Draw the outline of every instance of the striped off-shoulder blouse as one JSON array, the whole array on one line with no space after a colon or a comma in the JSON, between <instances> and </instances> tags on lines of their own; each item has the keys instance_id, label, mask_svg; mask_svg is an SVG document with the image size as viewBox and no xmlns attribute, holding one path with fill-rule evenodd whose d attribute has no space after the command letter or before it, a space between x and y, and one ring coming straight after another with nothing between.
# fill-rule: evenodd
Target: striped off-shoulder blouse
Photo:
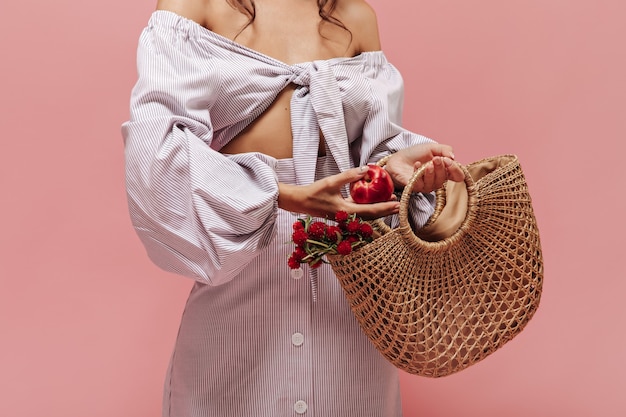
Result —
<instances>
[{"instance_id":1,"label":"striped off-shoulder blouse","mask_svg":"<svg viewBox=\"0 0 626 417\"><path fill-rule=\"evenodd\" d=\"M397 371L380 356L361 333L330 268L290 270L287 265L291 227L297 215L277 208L278 181L301 185L380 158L405 147L431 140L401 128L403 80L381 51L363 53L353 58L339 58L289 65L238 44L170 11L155 11L141 35L138 50L138 80L132 92L130 120L122 126L125 147L127 191L131 220L152 261L165 270L196 280L185 309L165 384L163 415L170 417L241 417L324 416L397 417L401 415ZM265 110L287 85L297 85L291 101L294 158L281 161L260 153L225 155L217 152ZM415 223L423 224L433 211L433 195L414 195L411 210ZM325 137L327 157L317 157L320 129Z\"/></svg>"}]
</instances>

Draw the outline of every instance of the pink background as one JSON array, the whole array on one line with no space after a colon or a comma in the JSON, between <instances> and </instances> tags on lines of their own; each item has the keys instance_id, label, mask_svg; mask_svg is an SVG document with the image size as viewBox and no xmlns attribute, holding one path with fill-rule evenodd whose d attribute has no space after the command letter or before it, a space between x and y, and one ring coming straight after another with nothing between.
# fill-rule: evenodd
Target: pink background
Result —
<instances>
[{"instance_id":1,"label":"pink background","mask_svg":"<svg viewBox=\"0 0 626 417\"><path fill-rule=\"evenodd\" d=\"M402 375L405 416L445 417L588 416L615 417L626 415L625 277L623 263L625 220L623 154L626 135L626 28L626 3L622 0L443 0L439 1L371 0L379 15L384 50L404 74L407 88L405 122L409 128L453 145L459 160L465 162L500 153L518 153L525 169L541 230L545 257L545 288L541 308L524 333L488 359L457 375L435 380ZM0 95L1 158L0 307L0 416L40 416L139 417L160 415L161 388L180 314L192 281L164 273L150 264L128 221L123 182L122 140L118 128L128 115L128 96L135 79L134 55L138 36L154 6L155 0L94 2L59 0L52 2L4 2L0 18L1 82Z\"/></svg>"}]
</instances>

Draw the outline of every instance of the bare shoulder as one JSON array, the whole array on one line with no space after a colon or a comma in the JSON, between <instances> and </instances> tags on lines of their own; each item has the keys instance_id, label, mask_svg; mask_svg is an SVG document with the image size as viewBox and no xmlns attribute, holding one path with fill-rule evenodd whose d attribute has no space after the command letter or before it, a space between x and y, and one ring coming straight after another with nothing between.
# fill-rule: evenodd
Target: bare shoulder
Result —
<instances>
[{"instance_id":1,"label":"bare shoulder","mask_svg":"<svg viewBox=\"0 0 626 417\"><path fill-rule=\"evenodd\" d=\"M173 12L188 19L195 21L201 25L206 26L207 8L210 6L211 0L157 0L156 10L165 10Z\"/></svg>"},{"instance_id":2,"label":"bare shoulder","mask_svg":"<svg viewBox=\"0 0 626 417\"><path fill-rule=\"evenodd\" d=\"M354 43L358 52L375 51L381 49L378 27L377 17L373 8L365 0L337 0L337 14L340 19L352 33Z\"/></svg>"}]
</instances>

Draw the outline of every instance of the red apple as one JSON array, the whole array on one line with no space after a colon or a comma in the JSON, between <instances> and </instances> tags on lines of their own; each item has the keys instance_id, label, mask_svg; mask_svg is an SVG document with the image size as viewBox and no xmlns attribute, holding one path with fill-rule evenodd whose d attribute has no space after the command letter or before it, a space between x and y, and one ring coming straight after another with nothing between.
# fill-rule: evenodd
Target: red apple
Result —
<instances>
[{"instance_id":1,"label":"red apple","mask_svg":"<svg viewBox=\"0 0 626 417\"><path fill-rule=\"evenodd\" d=\"M361 204L366 203L375 203L388 201L392 196L394 189L393 181L387 171L378 165L370 164L367 172L364 177L350 184L350 194L354 202Z\"/></svg>"}]
</instances>

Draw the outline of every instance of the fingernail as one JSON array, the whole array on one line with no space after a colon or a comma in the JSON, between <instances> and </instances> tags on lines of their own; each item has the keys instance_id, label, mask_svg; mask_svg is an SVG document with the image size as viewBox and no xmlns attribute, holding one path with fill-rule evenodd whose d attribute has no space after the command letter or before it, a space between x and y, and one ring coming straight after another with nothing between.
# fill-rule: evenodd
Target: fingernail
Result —
<instances>
[{"instance_id":1,"label":"fingernail","mask_svg":"<svg viewBox=\"0 0 626 417\"><path fill-rule=\"evenodd\" d=\"M364 172L369 168L366 166L361 166L359 167L360 171L360 172Z\"/></svg>"}]
</instances>

